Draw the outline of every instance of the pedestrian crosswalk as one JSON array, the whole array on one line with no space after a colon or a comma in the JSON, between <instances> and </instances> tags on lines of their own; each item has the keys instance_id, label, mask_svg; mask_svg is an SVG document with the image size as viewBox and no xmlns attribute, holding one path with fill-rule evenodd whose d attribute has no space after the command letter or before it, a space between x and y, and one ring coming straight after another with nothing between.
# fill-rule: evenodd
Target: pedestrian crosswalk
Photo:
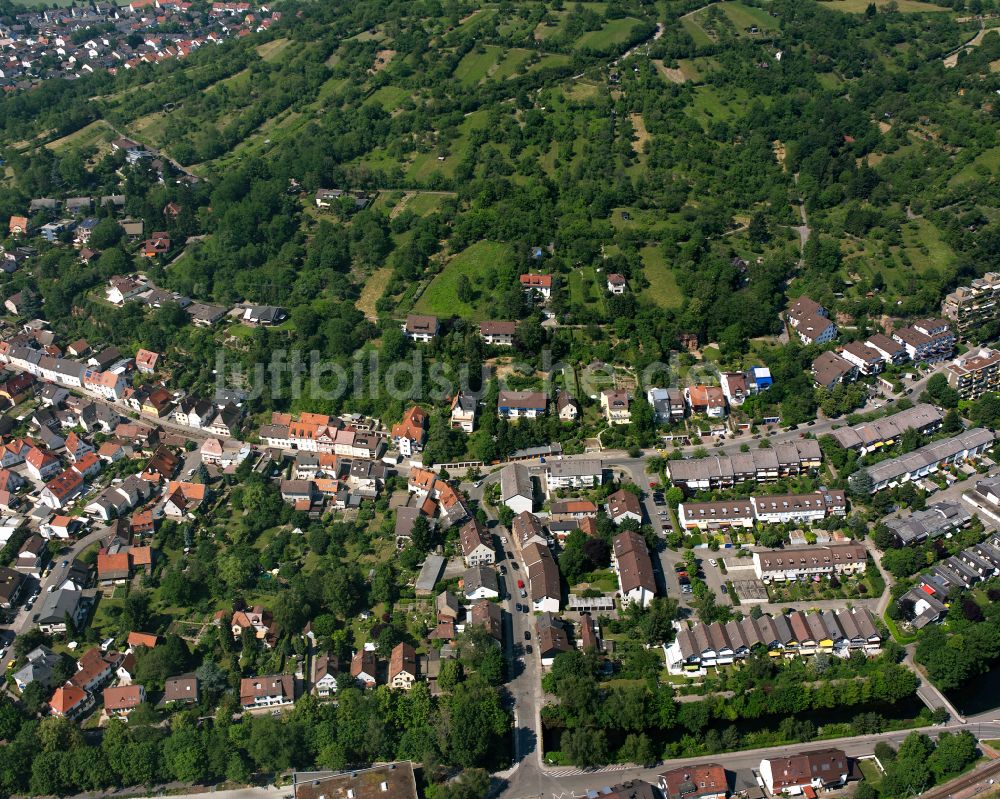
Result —
<instances>
[{"instance_id":1,"label":"pedestrian crosswalk","mask_svg":"<svg viewBox=\"0 0 1000 799\"><path fill-rule=\"evenodd\" d=\"M612 765L598 769L583 769L576 767L564 767L547 768L543 771L547 777L554 778L595 774L619 772L639 767L633 764L614 764Z\"/></svg>"}]
</instances>

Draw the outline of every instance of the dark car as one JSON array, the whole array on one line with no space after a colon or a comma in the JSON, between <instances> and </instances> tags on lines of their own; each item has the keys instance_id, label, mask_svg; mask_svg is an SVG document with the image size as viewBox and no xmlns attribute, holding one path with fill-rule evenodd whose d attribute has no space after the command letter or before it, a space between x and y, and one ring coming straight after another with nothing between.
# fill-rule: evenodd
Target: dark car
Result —
<instances>
[{"instance_id":1,"label":"dark car","mask_svg":"<svg viewBox=\"0 0 1000 799\"><path fill-rule=\"evenodd\" d=\"M519 569L519 565L517 561L512 559L511 564L513 569L517 570Z\"/></svg>"},{"instance_id":2,"label":"dark car","mask_svg":"<svg viewBox=\"0 0 1000 799\"><path fill-rule=\"evenodd\" d=\"M533 650L531 645L526 645L525 650L526 654L532 654Z\"/></svg>"},{"instance_id":3,"label":"dark car","mask_svg":"<svg viewBox=\"0 0 1000 799\"><path fill-rule=\"evenodd\" d=\"M516 603L516 611L521 613L522 607L521 603Z\"/></svg>"},{"instance_id":4,"label":"dark car","mask_svg":"<svg viewBox=\"0 0 1000 799\"><path fill-rule=\"evenodd\" d=\"M531 640L531 632L526 630L524 633L524 638L526 641Z\"/></svg>"}]
</instances>

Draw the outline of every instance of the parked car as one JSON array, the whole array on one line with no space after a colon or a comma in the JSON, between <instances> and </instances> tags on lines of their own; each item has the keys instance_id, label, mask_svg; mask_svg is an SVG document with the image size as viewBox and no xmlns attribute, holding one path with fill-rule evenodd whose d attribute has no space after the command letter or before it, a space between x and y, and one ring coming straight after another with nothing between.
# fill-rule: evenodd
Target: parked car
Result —
<instances>
[{"instance_id":1,"label":"parked car","mask_svg":"<svg viewBox=\"0 0 1000 799\"><path fill-rule=\"evenodd\" d=\"M532 654L533 650L531 645L526 645L525 650L526 654Z\"/></svg>"},{"instance_id":2,"label":"parked car","mask_svg":"<svg viewBox=\"0 0 1000 799\"><path fill-rule=\"evenodd\" d=\"M516 606L516 612L521 612L522 608L522 607L521 603L516 603L515 608Z\"/></svg>"},{"instance_id":3,"label":"parked car","mask_svg":"<svg viewBox=\"0 0 1000 799\"><path fill-rule=\"evenodd\" d=\"M530 631L526 630L524 633L524 640L529 641L527 640L531 640L531 635Z\"/></svg>"},{"instance_id":4,"label":"parked car","mask_svg":"<svg viewBox=\"0 0 1000 799\"><path fill-rule=\"evenodd\" d=\"M507 571L505 566L501 565L499 569L501 575L506 575Z\"/></svg>"},{"instance_id":5,"label":"parked car","mask_svg":"<svg viewBox=\"0 0 1000 799\"><path fill-rule=\"evenodd\" d=\"M527 596L526 590L522 588L520 591L520 594L521 598L526 598ZM527 608L525 606L525 612L527 612Z\"/></svg>"},{"instance_id":6,"label":"parked car","mask_svg":"<svg viewBox=\"0 0 1000 799\"><path fill-rule=\"evenodd\" d=\"M517 582L517 586L520 590L521 589L525 588L525 584L523 580L518 578Z\"/></svg>"},{"instance_id":7,"label":"parked car","mask_svg":"<svg viewBox=\"0 0 1000 799\"><path fill-rule=\"evenodd\" d=\"M512 559L511 561L511 565L513 569L517 570L519 569L519 565L517 561Z\"/></svg>"},{"instance_id":8,"label":"parked car","mask_svg":"<svg viewBox=\"0 0 1000 799\"><path fill-rule=\"evenodd\" d=\"M709 562L709 563L712 567L716 567L718 564L716 559L710 557Z\"/></svg>"},{"instance_id":9,"label":"parked car","mask_svg":"<svg viewBox=\"0 0 1000 799\"><path fill-rule=\"evenodd\" d=\"M501 541L505 546L508 542L508 540L506 536L502 536L501 539Z\"/></svg>"}]
</instances>

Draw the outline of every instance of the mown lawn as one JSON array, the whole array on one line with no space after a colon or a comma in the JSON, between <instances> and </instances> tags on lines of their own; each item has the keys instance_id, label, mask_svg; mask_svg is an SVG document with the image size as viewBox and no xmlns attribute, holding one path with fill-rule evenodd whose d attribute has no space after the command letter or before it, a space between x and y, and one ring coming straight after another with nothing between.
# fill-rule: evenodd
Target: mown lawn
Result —
<instances>
[{"instance_id":1,"label":"mown lawn","mask_svg":"<svg viewBox=\"0 0 1000 799\"><path fill-rule=\"evenodd\" d=\"M632 17L626 17L619 19L610 20L602 29L585 33L574 44L574 49L588 49L599 52L603 52L614 46L627 41L633 28L642 21Z\"/></svg>"},{"instance_id":2,"label":"mown lawn","mask_svg":"<svg viewBox=\"0 0 1000 799\"><path fill-rule=\"evenodd\" d=\"M648 300L662 308L677 308L683 303L683 296L672 271L667 263L663 252L660 246L655 244L644 247L640 252L643 260L645 277L651 285L640 292L640 297Z\"/></svg>"},{"instance_id":3,"label":"mown lawn","mask_svg":"<svg viewBox=\"0 0 1000 799\"><path fill-rule=\"evenodd\" d=\"M776 31L779 26L777 20L763 9L745 5L740 2L724 2L719 5L726 15L733 23L741 35L747 35L747 29L755 26L762 32Z\"/></svg>"},{"instance_id":4,"label":"mown lawn","mask_svg":"<svg viewBox=\"0 0 1000 799\"><path fill-rule=\"evenodd\" d=\"M510 257L511 253L509 245L487 241L481 241L472 245L451 259L440 273L435 276L414 307L414 313L431 314L446 318L456 316L476 320L489 319L492 315L492 293L485 289L485 277L497 264ZM468 277L477 295L469 302L459 301L457 286L461 275Z\"/></svg>"},{"instance_id":5,"label":"mown lawn","mask_svg":"<svg viewBox=\"0 0 1000 799\"><path fill-rule=\"evenodd\" d=\"M492 45L487 45L482 48L483 52L478 52L479 48L475 48L466 54L455 68L454 77L458 79L462 86L469 87L476 85L485 78L490 70L497 62L500 56L500 47Z\"/></svg>"},{"instance_id":6,"label":"mown lawn","mask_svg":"<svg viewBox=\"0 0 1000 799\"><path fill-rule=\"evenodd\" d=\"M696 46L704 46L712 44L713 40L706 31L702 28L694 14L682 17L681 22L683 28L688 34Z\"/></svg>"}]
</instances>

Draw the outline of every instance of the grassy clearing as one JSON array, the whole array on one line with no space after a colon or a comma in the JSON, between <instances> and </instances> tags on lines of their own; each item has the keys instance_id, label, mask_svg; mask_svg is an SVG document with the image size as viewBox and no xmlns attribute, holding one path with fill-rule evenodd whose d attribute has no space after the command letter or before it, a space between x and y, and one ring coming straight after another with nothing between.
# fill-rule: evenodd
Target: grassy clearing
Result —
<instances>
[{"instance_id":1,"label":"grassy clearing","mask_svg":"<svg viewBox=\"0 0 1000 799\"><path fill-rule=\"evenodd\" d=\"M883 775L874 761L869 759L859 759L858 764L859 768L864 776L865 781L874 787L878 787L882 780Z\"/></svg>"},{"instance_id":2,"label":"grassy clearing","mask_svg":"<svg viewBox=\"0 0 1000 799\"><path fill-rule=\"evenodd\" d=\"M431 193L421 192L411 197L406 206L406 209L420 216L424 216L439 210L443 203L450 195L438 193Z\"/></svg>"},{"instance_id":3,"label":"grassy clearing","mask_svg":"<svg viewBox=\"0 0 1000 799\"><path fill-rule=\"evenodd\" d=\"M484 79L493 67L498 63L501 51L499 47L494 45L487 45L482 47L481 52L479 47L473 49L464 56L456 67L454 75L463 87L474 87Z\"/></svg>"},{"instance_id":4,"label":"grassy clearing","mask_svg":"<svg viewBox=\"0 0 1000 799\"><path fill-rule=\"evenodd\" d=\"M648 245L640 251L644 266L644 274L650 285L640 292L640 297L645 299L662 308L677 308L683 303L683 297L675 277L667 262L662 250L658 245Z\"/></svg>"},{"instance_id":5,"label":"grassy clearing","mask_svg":"<svg viewBox=\"0 0 1000 799\"><path fill-rule=\"evenodd\" d=\"M269 62L277 60L288 47L291 43L291 40L287 38L278 38L260 45L256 49L257 54L264 60Z\"/></svg>"},{"instance_id":6,"label":"grassy clearing","mask_svg":"<svg viewBox=\"0 0 1000 799\"><path fill-rule=\"evenodd\" d=\"M714 40L701 26L694 14L690 14L681 18L681 23L683 28L691 38L696 46L706 46L712 44Z\"/></svg>"},{"instance_id":7,"label":"grassy clearing","mask_svg":"<svg viewBox=\"0 0 1000 799\"><path fill-rule=\"evenodd\" d=\"M866 9L870 2L875 2L876 6L883 6L888 4L891 0L819 0L824 6L848 13L863 13ZM947 8L929 3L916 0L897 0L898 10L903 13L938 12L952 10Z\"/></svg>"},{"instance_id":8,"label":"grassy clearing","mask_svg":"<svg viewBox=\"0 0 1000 799\"><path fill-rule=\"evenodd\" d=\"M400 106L410 95L408 90L399 86L387 85L378 89L369 97L365 101L365 105L379 104L386 112L391 112Z\"/></svg>"},{"instance_id":9,"label":"grassy clearing","mask_svg":"<svg viewBox=\"0 0 1000 799\"><path fill-rule=\"evenodd\" d=\"M1000 147L995 147L985 151L975 158L973 162L968 164L950 180L950 186L957 186L976 179L987 178L1000 172Z\"/></svg>"},{"instance_id":10,"label":"grassy clearing","mask_svg":"<svg viewBox=\"0 0 1000 799\"><path fill-rule=\"evenodd\" d=\"M418 154L408 166L407 171L408 178L415 181L422 181L427 179L437 171L446 176L451 177L468 149L468 138L473 130L485 126L489 113L483 109L472 113L465 117L460 127L460 134L456 140L450 144L447 154L443 155L443 160L438 160L440 156L437 150ZM366 163L372 164L376 168L388 168L392 167L392 162L373 164L370 157L366 157Z\"/></svg>"},{"instance_id":11,"label":"grassy clearing","mask_svg":"<svg viewBox=\"0 0 1000 799\"><path fill-rule=\"evenodd\" d=\"M594 267L586 266L574 270L569 274L568 284L571 303L587 307L600 307L604 297L604 291L606 284L603 274L599 277Z\"/></svg>"},{"instance_id":12,"label":"grassy clearing","mask_svg":"<svg viewBox=\"0 0 1000 799\"><path fill-rule=\"evenodd\" d=\"M496 264L511 257L510 245L487 241L479 241L450 259L440 273L434 277L414 308L414 312L438 315L444 317L458 316L475 320L488 319L491 315L493 293L487 287L487 277L495 268ZM468 277L477 295L469 302L463 302L458 299L457 285L461 275Z\"/></svg>"},{"instance_id":13,"label":"grassy clearing","mask_svg":"<svg viewBox=\"0 0 1000 799\"><path fill-rule=\"evenodd\" d=\"M612 47L627 41L635 25L641 21L633 17L626 17L621 19L610 20L602 29L595 31L590 31L581 36L574 45L575 49L588 49L602 53Z\"/></svg>"},{"instance_id":14,"label":"grassy clearing","mask_svg":"<svg viewBox=\"0 0 1000 799\"><path fill-rule=\"evenodd\" d=\"M162 147L165 140L165 130L168 115L164 112L155 112L132 121L127 132L146 144L150 144L156 147Z\"/></svg>"},{"instance_id":15,"label":"grassy clearing","mask_svg":"<svg viewBox=\"0 0 1000 799\"><path fill-rule=\"evenodd\" d=\"M631 113L630 119L635 132L635 137L632 143L634 151L640 156L644 156L644 146L650 137L642 116L640 113Z\"/></svg>"},{"instance_id":16,"label":"grassy clearing","mask_svg":"<svg viewBox=\"0 0 1000 799\"><path fill-rule=\"evenodd\" d=\"M744 106L747 100L746 90L739 89L727 91L724 94L714 87L706 86L699 86L694 91L694 97L690 109L702 125L707 128L712 121L729 119L733 114L733 105Z\"/></svg>"},{"instance_id":17,"label":"grassy clearing","mask_svg":"<svg viewBox=\"0 0 1000 799\"><path fill-rule=\"evenodd\" d=\"M910 259L922 272L932 268L940 270L946 268L955 262L956 256L954 252L946 243L941 240L939 231L931 222L925 219L920 219L907 223L903 228L904 250Z\"/></svg>"},{"instance_id":18,"label":"grassy clearing","mask_svg":"<svg viewBox=\"0 0 1000 799\"><path fill-rule=\"evenodd\" d=\"M110 150L110 141L114 136L114 132L110 125L104 120L97 120L64 137L55 140L45 145L47 149L60 153L69 150L87 148L95 146L102 150Z\"/></svg>"},{"instance_id":19,"label":"grassy clearing","mask_svg":"<svg viewBox=\"0 0 1000 799\"><path fill-rule=\"evenodd\" d=\"M529 72L547 68L563 67L571 63L571 58L568 54L554 53L550 53L545 55L537 62L529 67Z\"/></svg>"},{"instance_id":20,"label":"grassy clearing","mask_svg":"<svg viewBox=\"0 0 1000 799\"><path fill-rule=\"evenodd\" d=\"M369 318L375 319L377 315L375 307L376 303L381 297L390 279L392 272L391 267L384 267L377 270L365 279L362 293L354 305Z\"/></svg>"},{"instance_id":21,"label":"grassy clearing","mask_svg":"<svg viewBox=\"0 0 1000 799\"><path fill-rule=\"evenodd\" d=\"M564 89L564 95L567 99L579 102L585 102L594 98L600 93L601 85L583 80L570 82Z\"/></svg>"},{"instance_id":22,"label":"grassy clearing","mask_svg":"<svg viewBox=\"0 0 1000 799\"><path fill-rule=\"evenodd\" d=\"M507 52L506 56L498 63L488 77L500 80L508 78L516 74L522 65L523 65L534 55L533 51L522 48L513 48Z\"/></svg>"},{"instance_id":23,"label":"grassy clearing","mask_svg":"<svg viewBox=\"0 0 1000 799\"><path fill-rule=\"evenodd\" d=\"M686 82L690 79L681 68L675 68L667 67L662 60L654 60L653 63L659 73L670 83L681 84Z\"/></svg>"},{"instance_id":24,"label":"grassy clearing","mask_svg":"<svg viewBox=\"0 0 1000 799\"><path fill-rule=\"evenodd\" d=\"M776 19L763 9L745 5L740 2L725 2L720 4L720 8L733 23L741 35L746 34L749 28L756 27L762 32L773 32L778 30L779 26Z\"/></svg>"}]
</instances>

